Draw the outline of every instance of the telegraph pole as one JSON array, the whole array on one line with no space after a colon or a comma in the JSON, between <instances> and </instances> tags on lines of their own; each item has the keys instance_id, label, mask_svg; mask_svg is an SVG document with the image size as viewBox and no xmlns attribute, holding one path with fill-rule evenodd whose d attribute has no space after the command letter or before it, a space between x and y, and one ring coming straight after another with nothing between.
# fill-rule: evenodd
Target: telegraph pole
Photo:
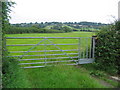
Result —
<instances>
[{"instance_id":1,"label":"telegraph pole","mask_svg":"<svg viewBox=\"0 0 120 90\"><path fill-rule=\"evenodd\" d=\"M118 3L118 19L120 22L120 0Z\"/></svg>"}]
</instances>

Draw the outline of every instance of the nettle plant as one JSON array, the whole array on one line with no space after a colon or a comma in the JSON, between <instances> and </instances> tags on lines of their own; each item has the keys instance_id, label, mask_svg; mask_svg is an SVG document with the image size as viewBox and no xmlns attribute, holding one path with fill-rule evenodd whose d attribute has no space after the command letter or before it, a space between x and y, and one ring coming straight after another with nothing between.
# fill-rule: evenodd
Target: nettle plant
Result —
<instances>
[{"instance_id":1,"label":"nettle plant","mask_svg":"<svg viewBox=\"0 0 120 90\"><path fill-rule=\"evenodd\" d=\"M105 27L97 34L96 47L95 53L96 63L97 68L103 70L107 71L109 73L114 74L118 74L116 73L120 74L120 68L119 70L120 63L119 59L120 51L120 21L116 21L114 25L107 26Z\"/></svg>"}]
</instances>

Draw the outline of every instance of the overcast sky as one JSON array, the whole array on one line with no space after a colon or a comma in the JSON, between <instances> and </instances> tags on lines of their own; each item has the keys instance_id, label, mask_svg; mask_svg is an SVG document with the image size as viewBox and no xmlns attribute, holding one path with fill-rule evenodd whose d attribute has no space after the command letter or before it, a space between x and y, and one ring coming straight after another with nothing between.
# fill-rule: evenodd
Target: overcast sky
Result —
<instances>
[{"instance_id":1,"label":"overcast sky","mask_svg":"<svg viewBox=\"0 0 120 90\"><path fill-rule=\"evenodd\" d=\"M83 21L96 22L107 23L111 23L114 19L113 20L112 16L115 16L116 20L118 17L118 1L120 1L120 0L11 0L16 2L16 5L13 6L16 8L12 8L12 13L10 14L11 18L10 23L20 23L39 22L50 22L54 21L61 22L78 22Z\"/></svg>"}]
</instances>

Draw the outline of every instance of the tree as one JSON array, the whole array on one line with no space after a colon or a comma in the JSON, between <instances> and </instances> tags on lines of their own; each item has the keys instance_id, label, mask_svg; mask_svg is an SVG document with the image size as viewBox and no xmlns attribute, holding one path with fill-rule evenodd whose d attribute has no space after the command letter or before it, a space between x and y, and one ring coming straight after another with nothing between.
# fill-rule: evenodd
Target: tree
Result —
<instances>
[{"instance_id":1,"label":"tree","mask_svg":"<svg viewBox=\"0 0 120 90\"><path fill-rule=\"evenodd\" d=\"M3 49L2 48L3 55L2 55L4 59L6 49L5 45L6 47L5 42L6 42L5 39L5 35L6 31L8 28L10 24L9 23L9 18L10 18L9 14L11 10L10 11L10 7L12 7L12 5L16 3L12 2L1 2L0 0L0 2L2 6L2 32L3 36L2 34L2 41L3 39L2 43Z\"/></svg>"},{"instance_id":2,"label":"tree","mask_svg":"<svg viewBox=\"0 0 120 90\"><path fill-rule=\"evenodd\" d=\"M65 26L63 27L63 31L67 32L71 32L72 31L69 27Z\"/></svg>"}]
</instances>

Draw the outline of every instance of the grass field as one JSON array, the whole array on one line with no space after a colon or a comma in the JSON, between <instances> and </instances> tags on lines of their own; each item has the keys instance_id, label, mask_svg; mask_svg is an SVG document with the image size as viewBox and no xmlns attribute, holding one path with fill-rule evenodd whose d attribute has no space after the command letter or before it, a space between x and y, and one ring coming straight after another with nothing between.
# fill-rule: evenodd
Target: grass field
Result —
<instances>
[{"instance_id":1,"label":"grass field","mask_svg":"<svg viewBox=\"0 0 120 90\"><path fill-rule=\"evenodd\" d=\"M47 67L43 68L25 69L26 75L28 80L31 85L30 87L33 88L104 88L107 86L102 85L95 79L88 74L88 72L84 72L86 71L82 68L77 68L74 66L67 66L59 65L57 66ZM39 33L33 34L7 34L6 37L90 37L95 34L94 33L88 32L75 32L71 33L65 33L41 34L37 34ZM35 44L39 42L41 40L37 39L7 39L7 44L25 44L23 43L30 44ZM31 46L16 46L14 47L8 46L8 51L25 51L31 48ZM76 43L79 41L75 39L76 40L69 39L71 40L66 40L62 39L56 40L51 39L52 42L57 43ZM46 48L47 50L51 49L54 50L58 49L52 46L50 47L41 46L37 46L39 47L35 47L32 51L39 50L44 50ZM78 49L78 46L60 46L60 48L65 50L70 49ZM48 54L46 53L40 53L36 52L38 53L29 53L26 55L31 55L40 54L38 55L44 54ZM12 53L9 55L22 55L25 53ZM82 41L83 45L83 50L84 52L85 43L89 43L91 42ZM34 58L35 58L35 57L29 56L31 57L23 57L23 59ZM38 58L39 58L37 55L36 58ZM38 62L36 61L34 60L34 62ZM75 53L77 52L72 52ZM48 43L47 41L46 43ZM58 53L60 53L59 51ZM53 57L55 57L54 55ZM31 60L30 62L32 62ZM23 61L22 63L24 63Z\"/></svg>"},{"instance_id":2,"label":"grass field","mask_svg":"<svg viewBox=\"0 0 120 90\"><path fill-rule=\"evenodd\" d=\"M6 37L89 37L93 35L95 35L95 33L91 32L72 32L68 33L33 33L19 34L6 34Z\"/></svg>"}]
</instances>

